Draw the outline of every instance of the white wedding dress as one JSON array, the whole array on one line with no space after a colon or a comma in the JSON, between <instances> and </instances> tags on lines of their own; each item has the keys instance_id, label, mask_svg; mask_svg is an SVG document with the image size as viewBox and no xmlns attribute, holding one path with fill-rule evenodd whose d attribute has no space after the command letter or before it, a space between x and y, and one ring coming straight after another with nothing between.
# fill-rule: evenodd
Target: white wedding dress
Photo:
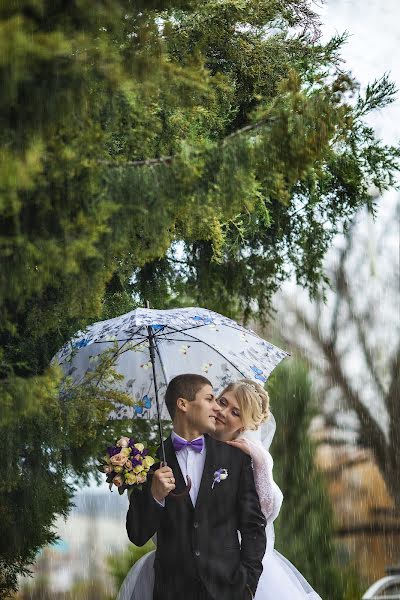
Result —
<instances>
[{"instance_id":1,"label":"white wedding dress","mask_svg":"<svg viewBox=\"0 0 400 600\"><path fill-rule=\"evenodd\" d=\"M283 499L283 494L273 479L273 459L268 450L275 431L275 422L272 416L258 431L245 431L240 437L245 439L248 445L252 460L255 483L259 497L261 508L267 520L267 548L262 562L263 568L254 600L322 600L292 563L274 549L274 531L273 522L279 514ZM143 556L131 569L125 579L116 600L152 600L153 595L154 577L153 567L155 555L155 550Z\"/></svg>"},{"instance_id":2,"label":"white wedding dress","mask_svg":"<svg viewBox=\"0 0 400 600\"><path fill-rule=\"evenodd\" d=\"M261 508L267 520L266 532L267 536L267 548L262 562L263 566L263 571L258 583L256 594L254 600L321 600L321 598L314 590L292 563L274 549L275 536L273 523L279 514L283 499L283 494L273 479L273 459L268 450L275 431L275 421L272 415L267 423L256 431L246 431L240 436L246 440L251 454L255 482L260 501Z\"/></svg>"}]
</instances>

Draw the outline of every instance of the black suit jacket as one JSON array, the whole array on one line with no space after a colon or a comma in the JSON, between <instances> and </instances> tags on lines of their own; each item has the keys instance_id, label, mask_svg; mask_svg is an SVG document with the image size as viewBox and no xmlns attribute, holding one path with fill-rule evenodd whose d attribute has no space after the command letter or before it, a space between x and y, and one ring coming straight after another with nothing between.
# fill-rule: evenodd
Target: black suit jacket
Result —
<instances>
[{"instance_id":1,"label":"black suit jacket","mask_svg":"<svg viewBox=\"0 0 400 600\"><path fill-rule=\"evenodd\" d=\"M141 490L135 488L131 496L127 517L127 530L129 538L135 545L142 546L157 532L157 548L154 566L155 570L154 600L190 600L197 582L201 581L212 598L219 600L245 600L247 585L254 595L262 569L262 561L266 546L265 519L262 513L254 482L250 458L240 450L206 436L206 456L202 478L195 508L188 494L181 498L166 497L165 507L160 506L153 498L151 492L151 477ZM176 492L182 491L185 484L170 437L165 442L165 452L168 465L172 468L176 482ZM227 468L228 478L212 486L215 471L220 468ZM242 535L240 544L237 531Z\"/></svg>"}]
</instances>

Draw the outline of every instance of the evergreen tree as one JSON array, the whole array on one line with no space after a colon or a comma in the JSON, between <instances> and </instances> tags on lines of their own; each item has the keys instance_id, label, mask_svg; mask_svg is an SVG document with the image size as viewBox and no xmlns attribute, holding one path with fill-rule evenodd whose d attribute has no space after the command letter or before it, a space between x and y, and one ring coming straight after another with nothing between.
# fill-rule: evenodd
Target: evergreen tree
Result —
<instances>
[{"instance_id":1,"label":"evergreen tree","mask_svg":"<svg viewBox=\"0 0 400 600\"><path fill-rule=\"evenodd\" d=\"M311 385L307 368L299 361L295 361L291 366L280 366L273 376L269 385L272 409L277 423L277 429L271 449L271 453L274 459L274 478L283 492L284 499L280 515L275 524L276 540L275 547L296 566L322 597L328 600L354 600L361 597L360 583L349 565L338 565L338 554L334 539L335 529L332 509L323 475L317 468L314 461L315 447L308 435L310 422L314 412Z\"/></svg>"},{"instance_id":2,"label":"evergreen tree","mask_svg":"<svg viewBox=\"0 0 400 600\"><path fill-rule=\"evenodd\" d=\"M391 185L397 168L398 149L383 146L363 123L364 114L393 100L393 85L385 78L368 89L365 98L348 98L357 91L354 81L339 69L340 37L325 45L318 43L316 18L305 0L221 0L158 0L132 2L124 0L65 2L58 0L5 0L0 6L0 190L0 403L0 453L7 458L0 483L2 516L15 532L15 543L0 550L5 591L41 545L49 541L53 515L66 512L70 491L64 480L67 472L87 476L96 447L114 426L105 422L112 397L92 385L59 397L59 373L48 365L55 352L74 332L94 320L128 310L145 297L162 307L177 301L177 295L233 315L248 314L255 298L262 316L268 309L270 294L291 269L312 290L321 277L321 260L332 235L363 203L371 206L370 185L383 189ZM15 519L18 502L32 485L40 496L40 506L24 519ZM51 497L51 480L60 492ZM173 251L179 243L182 261Z\"/></svg>"}]
</instances>

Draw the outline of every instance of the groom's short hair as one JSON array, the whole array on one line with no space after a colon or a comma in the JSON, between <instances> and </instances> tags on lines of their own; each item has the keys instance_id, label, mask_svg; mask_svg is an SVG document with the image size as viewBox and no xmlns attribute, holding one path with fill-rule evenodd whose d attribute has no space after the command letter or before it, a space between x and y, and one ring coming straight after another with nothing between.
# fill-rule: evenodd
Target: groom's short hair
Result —
<instances>
[{"instance_id":1,"label":"groom's short hair","mask_svg":"<svg viewBox=\"0 0 400 600\"><path fill-rule=\"evenodd\" d=\"M184 374L174 377L168 384L165 395L165 402L171 418L174 419L176 411L176 403L179 398L184 398L190 401L194 401L198 391L206 385L211 385L211 382L204 376L196 374Z\"/></svg>"}]
</instances>

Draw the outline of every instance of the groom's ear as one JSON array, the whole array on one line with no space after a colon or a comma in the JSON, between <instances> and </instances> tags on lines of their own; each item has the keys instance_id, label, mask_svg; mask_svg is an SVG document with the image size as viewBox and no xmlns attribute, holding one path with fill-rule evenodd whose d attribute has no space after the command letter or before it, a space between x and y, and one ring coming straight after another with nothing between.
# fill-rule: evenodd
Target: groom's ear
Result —
<instances>
[{"instance_id":1,"label":"groom's ear","mask_svg":"<svg viewBox=\"0 0 400 600\"><path fill-rule=\"evenodd\" d=\"M182 412L186 412L187 410L188 400L182 397L179 397L176 403L177 409L181 410Z\"/></svg>"}]
</instances>

